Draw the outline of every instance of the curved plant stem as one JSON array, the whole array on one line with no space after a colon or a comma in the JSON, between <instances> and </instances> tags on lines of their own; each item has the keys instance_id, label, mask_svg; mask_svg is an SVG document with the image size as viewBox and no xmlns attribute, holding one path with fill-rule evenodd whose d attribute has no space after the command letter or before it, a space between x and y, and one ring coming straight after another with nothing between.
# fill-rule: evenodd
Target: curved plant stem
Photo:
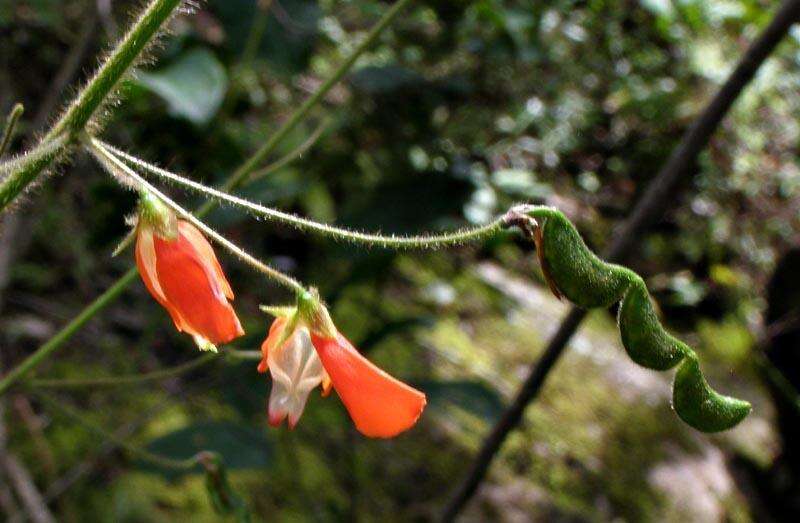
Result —
<instances>
[{"instance_id":1,"label":"curved plant stem","mask_svg":"<svg viewBox=\"0 0 800 523\"><path fill-rule=\"evenodd\" d=\"M145 49L153 40L157 33L180 4L182 0L153 0L141 14L130 30L111 53L108 58L54 126L43 139L47 140L63 132L67 132L73 135L83 129Z\"/></svg>"},{"instance_id":2,"label":"curved plant stem","mask_svg":"<svg viewBox=\"0 0 800 523\"><path fill-rule=\"evenodd\" d=\"M129 178L133 181L136 188L143 188L161 200L181 217L202 231L205 235L209 236L232 254L264 275L296 293L302 293L306 290L298 281L278 270L271 267L254 257L214 230L153 186L129 167L94 141L90 139L88 143L88 149L103 166L115 177L119 176Z\"/></svg>"},{"instance_id":3,"label":"curved plant stem","mask_svg":"<svg viewBox=\"0 0 800 523\"><path fill-rule=\"evenodd\" d=\"M408 4L412 0L399 0L380 20L371 30L366 38L340 66L306 103L295 111L274 135L236 170L222 186L222 190L229 190L239 186L275 148L282 139L301 122L314 106L320 102L331 88L347 73L357 60ZM62 345L90 319L119 297L122 293L136 278L137 268L132 268L60 330L18 366L0 379L0 395L24 375L29 372ZM5 182L0 187L0 211L18 194L19 190L6 197ZM216 202L207 202L198 209L197 216L202 218L215 207ZM33 176L46 167L44 164Z\"/></svg>"},{"instance_id":4,"label":"curved plant stem","mask_svg":"<svg viewBox=\"0 0 800 523\"><path fill-rule=\"evenodd\" d=\"M21 103L17 103L13 107L6 120L3 133L0 139L0 158L4 155L13 137L15 129L19 119L22 115L24 111L24 107Z\"/></svg>"},{"instance_id":5,"label":"curved plant stem","mask_svg":"<svg viewBox=\"0 0 800 523\"><path fill-rule=\"evenodd\" d=\"M211 452L203 451L183 460L177 460L156 454L133 444L118 437L98 424L85 417L75 409L60 401L53 399L50 395L39 392L35 396L51 410L52 414L61 414L67 416L97 435L112 442L133 456L157 466L168 469L182 471L187 471L203 465Z\"/></svg>"},{"instance_id":6,"label":"curved plant stem","mask_svg":"<svg viewBox=\"0 0 800 523\"><path fill-rule=\"evenodd\" d=\"M307 140L278 160L262 169L258 170L248 178L247 183L263 178L288 165L300 157L306 151L314 145L331 123L331 119L326 119L317 128ZM136 165L155 174L159 174L156 170L162 171L168 175L179 176L148 163L134 156L127 154L96 138L91 138L96 144L105 147L107 151L128 162L132 165ZM131 230L115 248L111 256L116 256L128 248L135 239L135 230ZM195 214L200 216L199 212Z\"/></svg>"},{"instance_id":7,"label":"curved plant stem","mask_svg":"<svg viewBox=\"0 0 800 523\"><path fill-rule=\"evenodd\" d=\"M223 355L232 359L241 360L250 360L259 361L263 358L261 350L241 350L227 349L223 354Z\"/></svg>"},{"instance_id":8,"label":"curved plant stem","mask_svg":"<svg viewBox=\"0 0 800 523\"><path fill-rule=\"evenodd\" d=\"M129 32L111 53L95 75L80 92L61 118L45 136L36 149L48 148L50 155L36 155L30 153L20 157L13 170L7 172L0 183L0 212L31 183L60 157L74 137L83 130L98 110L106 101L120 81L180 4L182 0L152 0L136 21ZM51 146L57 140L58 147Z\"/></svg>"},{"instance_id":9,"label":"curved plant stem","mask_svg":"<svg viewBox=\"0 0 800 523\"><path fill-rule=\"evenodd\" d=\"M194 191L241 208L253 215L286 224L302 231L314 232L325 237L386 248L413 249L435 248L485 239L494 235L504 228L505 224L504 218L499 218L483 226L437 235L403 236L386 236L355 231L320 223L261 205L208 187L143 161L136 157L123 152L97 139L92 138L91 143L110 157L117 157L137 167Z\"/></svg>"}]
</instances>

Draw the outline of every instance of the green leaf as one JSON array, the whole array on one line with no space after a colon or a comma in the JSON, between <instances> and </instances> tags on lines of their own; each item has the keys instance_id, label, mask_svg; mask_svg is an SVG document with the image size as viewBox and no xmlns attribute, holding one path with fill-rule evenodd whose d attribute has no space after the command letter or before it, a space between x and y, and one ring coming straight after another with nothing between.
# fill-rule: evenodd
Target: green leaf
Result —
<instances>
[{"instance_id":1,"label":"green leaf","mask_svg":"<svg viewBox=\"0 0 800 523\"><path fill-rule=\"evenodd\" d=\"M219 453L227 469L258 469L270 466L272 462L272 445L263 432L252 427L225 421L217 422L202 422L188 426L154 440L147 445L147 451L176 460L183 460L191 457L201 451L213 451ZM157 470L169 475L174 475L176 471L165 471ZM192 472L199 472L198 468Z\"/></svg>"},{"instance_id":2,"label":"green leaf","mask_svg":"<svg viewBox=\"0 0 800 523\"><path fill-rule=\"evenodd\" d=\"M228 86L228 80L224 67L211 52L205 49L195 49L184 54L167 67L155 72L139 72L137 82L141 85L155 93L167 102L170 114L188 120L197 125L205 125L215 116L222 102Z\"/></svg>"},{"instance_id":3,"label":"green leaf","mask_svg":"<svg viewBox=\"0 0 800 523\"><path fill-rule=\"evenodd\" d=\"M457 380L459 381L430 381L418 383L417 386L426 393L430 408L437 410L446 410L454 407L465 411L491 423L497 420L505 407L504 402L498 393L483 382L477 381Z\"/></svg>"}]
</instances>

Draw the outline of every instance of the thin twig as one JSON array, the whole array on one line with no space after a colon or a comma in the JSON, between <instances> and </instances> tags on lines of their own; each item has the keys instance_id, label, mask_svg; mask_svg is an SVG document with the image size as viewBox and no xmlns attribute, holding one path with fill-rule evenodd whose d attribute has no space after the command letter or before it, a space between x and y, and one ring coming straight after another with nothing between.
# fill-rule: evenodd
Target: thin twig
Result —
<instances>
[{"instance_id":1,"label":"thin twig","mask_svg":"<svg viewBox=\"0 0 800 523\"><path fill-rule=\"evenodd\" d=\"M46 488L44 492L45 499L48 503L52 503L62 496L72 487L102 462L103 458L115 451L118 447L113 441L107 440L96 447L96 452L91 456L87 456L79 463L73 466ZM113 430L114 441L127 440L135 434L137 430L153 419L155 414L164 410L170 403L171 397L161 400L143 411L139 412L134 420L125 423Z\"/></svg>"},{"instance_id":2,"label":"thin twig","mask_svg":"<svg viewBox=\"0 0 800 523\"><path fill-rule=\"evenodd\" d=\"M133 182L130 188L143 189L155 196L169 207L179 216L190 223L242 261L271 279L296 293L304 293L306 288L293 278L259 260L217 232L156 188L116 157L97 144L95 140L90 140L87 144L87 148L106 170L116 178L120 176L130 178Z\"/></svg>"},{"instance_id":3,"label":"thin twig","mask_svg":"<svg viewBox=\"0 0 800 523\"><path fill-rule=\"evenodd\" d=\"M142 12L127 34L120 42L56 123L44 137L36 149L46 148L58 139L58 147L52 149L51 154L44 156L38 156L31 154L22 155L12 171L7 171L0 182L0 211L2 211L38 177L61 158L74 137L86 127L142 53L152 42L157 34L183 0L152 0Z\"/></svg>"},{"instance_id":4,"label":"thin twig","mask_svg":"<svg viewBox=\"0 0 800 523\"><path fill-rule=\"evenodd\" d=\"M413 0L398 0L381 18L372 28L364 39L323 83L298 109L293 112L285 123L252 155L235 171L221 187L223 191L234 189L244 182L275 149L279 144L298 124L302 122L312 109L318 105L332 88L338 83L351 68L362 54L374 43L377 38ZM202 215L214 208L216 202L207 202L200 210Z\"/></svg>"},{"instance_id":5,"label":"thin twig","mask_svg":"<svg viewBox=\"0 0 800 523\"><path fill-rule=\"evenodd\" d=\"M255 216L283 223L302 231L316 233L330 238L386 248L409 249L423 249L462 244L486 239L494 235L506 226L505 217L500 217L485 225L436 235L398 236L388 236L345 229L317 222L255 203L206 186L146 162L92 137L91 143L108 155L119 159L148 172L204 195L233 205L243 209Z\"/></svg>"},{"instance_id":6,"label":"thin twig","mask_svg":"<svg viewBox=\"0 0 800 523\"><path fill-rule=\"evenodd\" d=\"M19 516L20 510L16 501L11 491L3 466L0 466L0 507L5 513L8 520L13 520ZM5 421L5 398L0 398L0 456L7 454L7 429ZM0 367L2 367L2 360L0 360Z\"/></svg>"},{"instance_id":7,"label":"thin twig","mask_svg":"<svg viewBox=\"0 0 800 523\"><path fill-rule=\"evenodd\" d=\"M691 175L696 160L725 115L759 68L800 17L800 0L787 0L782 5L769 24L746 52L723 86L685 134L665 165L651 183L629 217L617 232L605 258L612 262L619 261L629 254L642 239L644 231L674 202L676 189L680 182ZM453 521L473 496L509 433L518 426L526 408L537 396L548 375L586 314L584 310L573 307L563 321L541 357L532 367L528 377L520 388L514 400L495 425L480 449L466 476L448 502L442 514L441 521Z\"/></svg>"},{"instance_id":8,"label":"thin twig","mask_svg":"<svg viewBox=\"0 0 800 523\"><path fill-rule=\"evenodd\" d=\"M242 53L240 63L245 66L250 66L255 57L262 40L269 16L272 0L262 0L256 2L256 13Z\"/></svg>"}]
</instances>

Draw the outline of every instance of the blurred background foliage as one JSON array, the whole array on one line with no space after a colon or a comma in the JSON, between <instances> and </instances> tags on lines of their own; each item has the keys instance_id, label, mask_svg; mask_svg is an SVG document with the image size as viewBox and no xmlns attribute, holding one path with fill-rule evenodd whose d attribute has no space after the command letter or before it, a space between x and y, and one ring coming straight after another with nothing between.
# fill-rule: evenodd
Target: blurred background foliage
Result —
<instances>
[{"instance_id":1,"label":"blurred background foliage","mask_svg":"<svg viewBox=\"0 0 800 523\"><path fill-rule=\"evenodd\" d=\"M601 249L680 138L770 15L775 3L762 0L428 0L413 3L305 122L281 144L275 158L300 146L321 128L319 139L299 160L241 189L241 195L324 221L392 233L442 230L487 221L519 200L555 204L575 221L592 247ZM593 312L523 423L507 442L484 487L465 512L467 521L777 521L797 512L798 457L787 460L782 438L798 428L796 391L765 379L764 350L773 340L767 309L796 311L798 256L785 265L780 306L768 302L767 283L782 258L800 243L800 123L800 29L795 29L740 98L697 165L697 174L628 263L646 277L669 326L697 346L715 386L754 402L755 413L734 431L710 438L691 431L670 412L668 376L636 368L621 351L611 311ZM481 245L424 254L363 250L304 235L221 208L208 221L234 241L321 289L342 331L383 368L425 390L430 404L418 427L393 441L369 441L356 433L337 399L312 398L295 432L266 427L267 378L255 372L255 364L218 362L182 377L142 386L50 392L120 438L177 460L201 449L218 450L228 464L230 481L258 521L429 520L439 511L566 309L546 291L531 246L507 235ZM212 185L222 182L330 74L389 5L371 0L207 0L194 15L176 18L170 34L123 89L124 100L108 118L103 138L147 159ZM132 263L130 253L110 259L135 200L80 154L3 222L0 274L0 361L6 369L43 342ZM116 446L21 391L4 399L6 445L27 467L59 521L217 521L200 474L172 474L123 455ZM139 2L118 0L6 0L0 3L0 110L20 100L27 108L13 151L21 151L46 124L124 28ZM74 337L70 346L37 372L40 377L83 377L144 372L180 364L196 354L138 282L120 300ZM235 347L256 349L269 324L256 305L287 302L288 295L226 256L222 257L247 334ZM769 369L800 384L796 338ZM200 202L172 190L187 205Z\"/></svg>"}]
</instances>

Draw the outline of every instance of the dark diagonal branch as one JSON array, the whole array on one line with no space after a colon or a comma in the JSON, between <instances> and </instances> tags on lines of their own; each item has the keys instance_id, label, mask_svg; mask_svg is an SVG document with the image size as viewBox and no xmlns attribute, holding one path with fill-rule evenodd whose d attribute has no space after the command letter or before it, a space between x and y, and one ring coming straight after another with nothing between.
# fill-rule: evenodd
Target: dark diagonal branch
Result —
<instances>
[{"instance_id":1,"label":"dark diagonal branch","mask_svg":"<svg viewBox=\"0 0 800 523\"><path fill-rule=\"evenodd\" d=\"M740 94L752 79L759 68L789 31L790 27L800 19L800 0L786 0L781 6L770 23L746 52L723 86L685 134L665 165L649 185L629 217L616 233L615 238L604 258L610 261L619 261L626 257L642 238L642 233L662 215L667 205L673 200L678 184L693 174L697 156L705 147L720 123ZM573 307L563 321L541 357L533 366L531 371L515 398L484 442L466 477L445 507L441 521L453 521L477 490L494 458L510 432L519 425L526 407L536 398L544 382L586 314L584 310Z\"/></svg>"}]
</instances>

